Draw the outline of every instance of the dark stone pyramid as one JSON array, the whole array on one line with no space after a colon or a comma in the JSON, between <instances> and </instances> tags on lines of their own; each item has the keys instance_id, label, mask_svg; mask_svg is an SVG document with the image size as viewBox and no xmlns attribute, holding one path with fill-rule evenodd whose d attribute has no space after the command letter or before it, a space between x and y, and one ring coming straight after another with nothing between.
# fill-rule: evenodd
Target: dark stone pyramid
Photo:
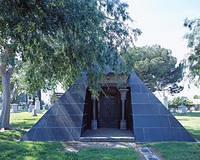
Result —
<instances>
[{"instance_id":1,"label":"dark stone pyramid","mask_svg":"<svg viewBox=\"0 0 200 160\"><path fill-rule=\"evenodd\" d=\"M68 91L62 96L60 98L44 115L26 134L22 137L22 140L27 141L53 141L78 140L80 137L83 124L82 120L84 111L85 99L87 84L86 85L87 80L86 76L84 76L79 80L78 80L74 85L70 87Z\"/></svg>"},{"instance_id":2,"label":"dark stone pyramid","mask_svg":"<svg viewBox=\"0 0 200 160\"><path fill-rule=\"evenodd\" d=\"M129 78L129 84L131 91L131 100L133 119L133 130L135 138L137 142L145 142L166 141L195 141L193 138L179 122L175 118L166 108L157 98L144 84L137 76L134 72Z\"/></svg>"},{"instance_id":3,"label":"dark stone pyramid","mask_svg":"<svg viewBox=\"0 0 200 160\"><path fill-rule=\"evenodd\" d=\"M134 72L129 78L129 85L131 92L131 102L133 122L133 134L137 142L144 142L167 141L195 141L191 136L184 128L175 118L153 94L149 90L144 84L137 76ZM85 75L79 80L71 87L69 89L44 115L22 138L22 140L27 141L66 141L79 140L81 135L81 131L83 131L88 122L84 120L84 111L86 98L87 84L87 78Z\"/></svg>"}]
</instances>

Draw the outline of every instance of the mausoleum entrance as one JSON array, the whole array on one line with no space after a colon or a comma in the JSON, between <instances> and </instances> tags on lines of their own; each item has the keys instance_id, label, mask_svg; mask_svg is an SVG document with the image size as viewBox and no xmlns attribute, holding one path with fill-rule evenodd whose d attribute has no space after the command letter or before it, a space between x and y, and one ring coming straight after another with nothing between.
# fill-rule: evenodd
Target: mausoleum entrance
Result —
<instances>
[{"instance_id":1,"label":"mausoleum entrance","mask_svg":"<svg viewBox=\"0 0 200 160\"><path fill-rule=\"evenodd\" d=\"M118 88L114 86L102 86L102 90L100 93L98 98L93 97L90 92L88 88L86 98L85 110L84 112L82 136L101 136L128 137L133 136L132 131L133 126L132 112L131 105L130 90L128 87L124 88Z\"/></svg>"},{"instance_id":2,"label":"mausoleum entrance","mask_svg":"<svg viewBox=\"0 0 200 160\"><path fill-rule=\"evenodd\" d=\"M104 76L104 78L100 81L101 89L98 97L93 97L88 88L86 96L85 108L83 118L82 137L93 136L102 136L109 137L113 136L118 137L133 137L132 130L133 126L133 122L131 102L130 88L128 87L127 82L128 77L124 75L115 75L111 73Z\"/></svg>"}]
</instances>

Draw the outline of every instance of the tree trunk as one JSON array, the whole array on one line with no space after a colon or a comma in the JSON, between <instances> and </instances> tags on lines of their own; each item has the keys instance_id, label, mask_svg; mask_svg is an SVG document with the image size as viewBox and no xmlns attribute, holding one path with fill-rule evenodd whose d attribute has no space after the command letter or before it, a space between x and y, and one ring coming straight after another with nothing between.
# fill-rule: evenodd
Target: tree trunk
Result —
<instances>
[{"instance_id":1,"label":"tree trunk","mask_svg":"<svg viewBox=\"0 0 200 160\"><path fill-rule=\"evenodd\" d=\"M0 119L0 128L7 129L11 128L10 127L10 83L11 73L8 69L8 71L4 71L2 74L2 83L3 91L2 102L3 100L2 107L2 111Z\"/></svg>"}]
</instances>

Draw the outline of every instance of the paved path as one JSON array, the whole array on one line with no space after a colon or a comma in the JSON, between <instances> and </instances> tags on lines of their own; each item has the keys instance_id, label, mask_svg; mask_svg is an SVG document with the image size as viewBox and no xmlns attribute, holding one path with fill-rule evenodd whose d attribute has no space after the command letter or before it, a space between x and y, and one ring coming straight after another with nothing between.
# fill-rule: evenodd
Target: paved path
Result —
<instances>
[{"instance_id":1,"label":"paved path","mask_svg":"<svg viewBox=\"0 0 200 160\"><path fill-rule=\"evenodd\" d=\"M130 143L126 142L87 142L76 141L72 142L68 142L64 143L63 144L65 148L65 151L70 152L77 152L82 149L85 148L132 148L137 152L139 152L141 156L141 160L161 160L149 147L143 147L139 146L135 143L131 142Z\"/></svg>"},{"instance_id":2,"label":"paved path","mask_svg":"<svg viewBox=\"0 0 200 160\"><path fill-rule=\"evenodd\" d=\"M77 152L81 149L86 148L134 148L134 149L136 148L136 144L131 142L130 143L124 142L83 142L78 141L74 142L69 142L63 143L66 151L71 152Z\"/></svg>"},{"instance_id":3,"label":"paved path","mask_svg":"<svg viewBox=\"0 0 200 160\"><path fill-rule=\"evenodd\" d=\"M146 147L139 147L138 150L145 158L145 160L160 160L158 156L157 157L156 153L152 152L152 150L150 148Z\"/></svg>"}]
</instances>

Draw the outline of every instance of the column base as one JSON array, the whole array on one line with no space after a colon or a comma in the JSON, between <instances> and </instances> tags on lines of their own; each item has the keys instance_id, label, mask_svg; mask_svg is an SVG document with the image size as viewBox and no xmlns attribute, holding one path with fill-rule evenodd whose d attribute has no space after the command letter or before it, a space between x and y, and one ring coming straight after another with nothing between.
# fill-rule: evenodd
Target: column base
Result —
<instances>
[{"instance_id":1,"label":"column base","mask_svg":"<svg viewBox=\"0 0 200 160\"><path fill-rule=\"evenodd\" d=\"M127 129L126 124L126 120L121 120L120 123L120 129L122 130L126 130Z\"/></svg>"},{"instance_id":2,"label":"column base","mask_svg":"<svg viewBox=\"0 0 200 160\"><path fill-rule=\"evenodd\" d=\"M91 128L94 130L98 129L97 128L97 120L92 120L91 124Z\"/></svg>"}]
</instances>

